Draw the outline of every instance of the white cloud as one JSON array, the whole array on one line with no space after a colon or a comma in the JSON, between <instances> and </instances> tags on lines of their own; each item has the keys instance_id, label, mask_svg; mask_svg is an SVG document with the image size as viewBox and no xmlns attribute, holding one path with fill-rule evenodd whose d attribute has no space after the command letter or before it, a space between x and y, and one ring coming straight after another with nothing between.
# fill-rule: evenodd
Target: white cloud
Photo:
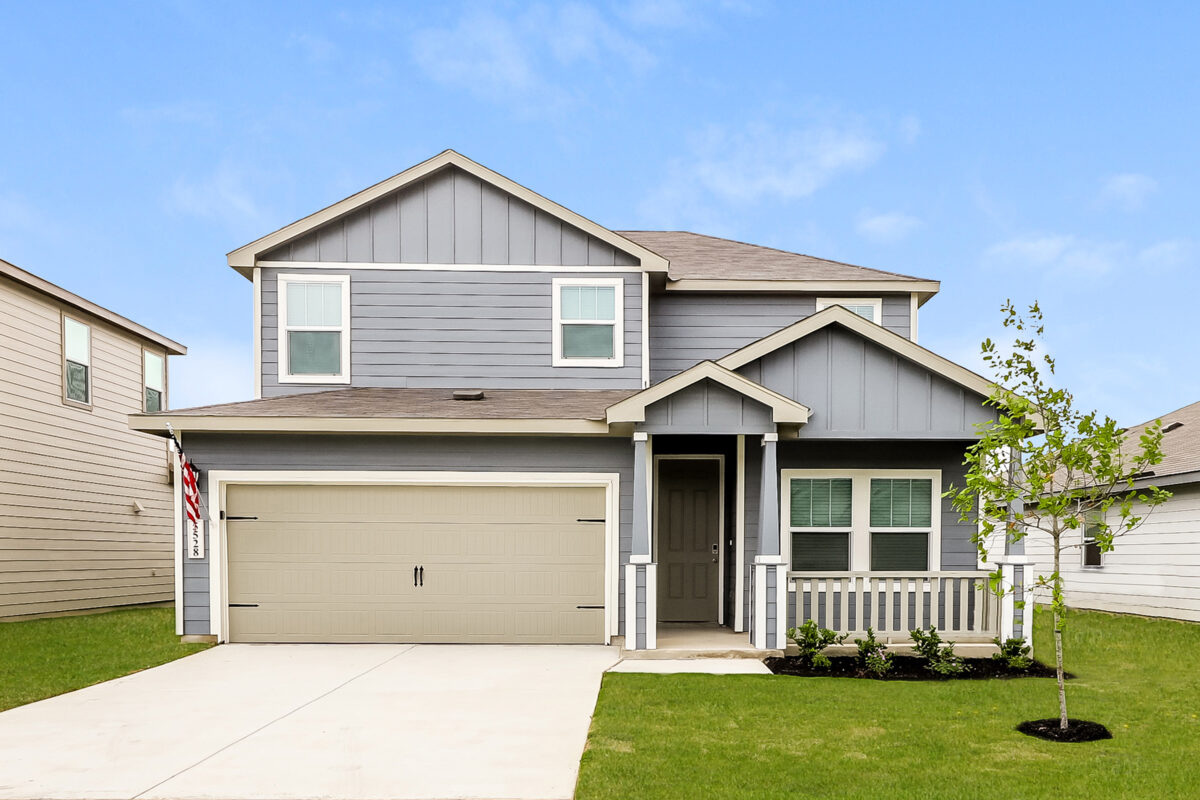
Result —
<instances>
[{"instance_id":1,"label":"white cloud","mask_svg":"<svg viewBox=\"0 0 1200 800\"><path fill-rule=\"evenodd\" d=\"M879 159L886 146L859 125L849 122L821 120L786 128L760 122L735 129L712 125L693 138L686 154L670 163L664 181L650 193L640 206L646 223L669 226L685 222L692 226L706 221L705 217L719 218L721 204L752 204L767 201L791 201L810 196L843 174L863 170Z\"/></svg>"},{"instance_id":2,"label":"white cloud","mask_svg":"<svg viewBox=\"0 0 1200 800\"><path fill-rule=\"evenodd\" d=\"M1196 259L1197 249L1194 242L1184 239L1176 239L1163 241L1146 247L1139 251L1136 258L1138 265L1149 270L1158 272L1172 270L1183 266Z\"/></svg>"},{"instance_id":3,"label":"white cloud","mask_svg":"<svg viewBox=\"0 0 1200 800\"><path fill-rule=\"evenodd\" d=\"M640 72L654 65L654 53L607 21L595 8L577 2L560 5L535 5L516 15L503 16L486 10L473 10L461 17L453 27L421 29L413 38L413 59L431 79L445 85L464 89L485 99L512 104L526 112L555 113L578 99L578 88L561 73L579 62L601 64L609 71L617 65L629 72Z\"/></svg>"},{"instance_id":4,"label":"white cloud","mask_svg":"<svg viewBox=\"0 0 1200 800\"><path fill-rule=\"evenodd\" d=\"M625 9L624 15L634 26L683 29L701 27L709 25L708 15L713 11L734 13L745 16L761 11L753 3L742 0L632 0Z\"/></svg>"},{"instance_id":5,"label":"white cloud","mask_svg":"<svg viewBox=\"0 0 1200 800\"><path fill-rule=\"evenodd\" d=\"M1097 200L1101 206L1118 208L1127 211L1134 211L1140 209L1146 201L1158 188L1158 182L1149 176L1135 173L1125 173L1111 176L1103 181Z\"/></svg>"},{"instance_id":6,"label":"white cloud","mask_svg":"<svg viewBox=\"0 0 1200 800\"><path fill-rule=\"evenodd\" d=\"M190 337L184 337L189 344L187 356L171 358L170 371L170 404L174 409L253 399L253 355L250 343L218 339L198 341Z\"/></svg>"},{"instance_id":7,"label":"white cloud","mask_svg":"<svg viewBox=\"0 0 1200 800\"><path fill-rule=\"evenodd\" d=\"M903 239L920 227L923 223L919 218L898 211L875 214L867 211L857 222L857 229L861 235L867 238L882 242L895 242Z\"/></svg>"},{"instance_id":8,"label":"white cloud","mask_svg":"<svg viewBox=\"0 0 1200 800\"><path fill-rule=\"evenodd\" d=\"M228 161L223 161L211 174L197 177L179 177L169 190L168 204L176 212L202 218L217 220L239 231L249 227L263 227L266 223L266 216L256 199L251 188L252 182L246 170L238 168Z\"/></svg>"},{"instance_id":9,"label":"white cloud","mask_svg":"<svg viewBox=\"0 0 1200 800\"><path fill-rule=\"evenodd\" d=\"M991 246L984 254L984 263L996 268L1038 269L1045 272L1077 278L1098 276L1111 272L1127 254L1129 248L1123 243L1089 241L1068 235L1033 235L1014 239Z\"/></svg>"}]
</instances>

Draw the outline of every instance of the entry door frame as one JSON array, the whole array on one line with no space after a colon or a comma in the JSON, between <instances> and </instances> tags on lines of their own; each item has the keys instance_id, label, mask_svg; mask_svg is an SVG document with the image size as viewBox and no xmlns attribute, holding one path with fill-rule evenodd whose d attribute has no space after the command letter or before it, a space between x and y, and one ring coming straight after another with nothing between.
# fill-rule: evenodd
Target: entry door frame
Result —
<instances>
[{"instance_id":1,"label":"entry door frame","mask_svg":"<svg viewBox=\"0 0 1200 800\"><path fill-rule=\"evenodd\" d=\"M617 635L619 621L617 611L619 568L620 473L414 471L300 470L210 470L207 475L208 545L210 607L210 630L219 642L227 642L229 633L227 533L223 513L226 506L226 489L232 484L277 485L298 484L347 485L386 485L451 486L455 485L591 487L605 488L605 598L604 621L605 644L610 644L612 636ZM181 609L184 597L175 598Z\"/></svg>"},{"instance_id":2,"label":"entry door frame","mask_svg":"<svg viewBox=\"0 0 1200 800\"><path fill-rule=\"evenodd\" d=\"M725 456L721 454L655 454L653 466L652 539L653 558L655 563L659 564L659 500L660 496L659 475L659 465L662 460L672 460L717 461L719 485L718 492L718 528L719 546L717 607L717 624L725 625L725 553L726 547L725 500Z\"/></svg>"}]
</instances>

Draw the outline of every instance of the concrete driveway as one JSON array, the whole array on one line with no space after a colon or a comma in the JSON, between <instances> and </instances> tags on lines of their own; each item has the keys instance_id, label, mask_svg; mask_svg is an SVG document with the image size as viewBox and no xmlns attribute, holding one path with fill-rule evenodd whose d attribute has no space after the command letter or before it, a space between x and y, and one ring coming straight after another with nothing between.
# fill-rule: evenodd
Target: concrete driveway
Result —
<instances>
[{"instance_id":1,"label":"concrete driveway","mask_svg":"<svg viewBox=\"0 0 1200 800\"><path fill-rule=\"evenodd\" d=\"M176 799L236 800L311 798L358 800L414 798L571 798L602 672L618 659L617 648L580 646L224 645L163 666L0 714L0 798Z\"/></svg>"}]
</instances>

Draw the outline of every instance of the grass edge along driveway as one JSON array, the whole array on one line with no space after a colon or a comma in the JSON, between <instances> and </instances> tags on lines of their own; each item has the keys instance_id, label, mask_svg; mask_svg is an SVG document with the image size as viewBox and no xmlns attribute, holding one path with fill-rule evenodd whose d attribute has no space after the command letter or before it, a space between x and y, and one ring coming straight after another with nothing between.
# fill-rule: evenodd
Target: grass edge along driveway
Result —
<instances>
[{"instance_id":1,"label":"grass edge along driveway","mask_svg":"<svg viewBox=\"0 0 1200 800\"><path fill-rule=\"evenodd\" d=\"M1086 798L1197 796L1200 790L1200 674L1194 658L1200 650L1200 624L1089 612L1072 612L1068 619L1065 646L1067 668L1078 676L1068 686L1070 715L1102 722L1113 731L1114 740L1084 744L1059 744L1033 739L1012 730L1022 720L1057 716L1054 679L1031 679L916 683L774 676L606 674L601 690L578 781L578 800L703 797L708 798ZM1035 652L1044 660L1052 656L1048 614L1036 611Z\"/></svg>"},{"instance_id":2,"label":"grass edge along driveway","mask_svg":"<svg viewBox=\"0 0 1200 800\"><path fill-rule=\"evenodd\" d=\"M92 614L7 622L0 622L0 711L78 689L163 664L208 648L209 644L181 644L175 634L174 609L169 607L124 609Z\"/></svg>"}]
</instances>

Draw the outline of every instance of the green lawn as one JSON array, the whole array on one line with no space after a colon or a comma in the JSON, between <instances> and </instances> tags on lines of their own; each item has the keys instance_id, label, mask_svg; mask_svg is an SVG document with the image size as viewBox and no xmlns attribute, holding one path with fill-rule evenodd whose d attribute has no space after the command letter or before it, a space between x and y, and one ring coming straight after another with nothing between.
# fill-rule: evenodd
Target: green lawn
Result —
<instances>
[{"instance_id":1,"label":"green lawn","mask_svg":"<svg viewBox=\"0 0 1200 800\"><path fill-rule=\"evenodd\" d=\"M156 666L207 648L207 644L181 644L174 632L174 608L139 608L88 615L0 623L0 711Z\"/></svg>"},{"instance_id":2,"label":"green lawn","mask_svg":"<svg viewBox=\"0 0 1200 800\"><path fill-rule=\"evenodd\" d=\"M1102 798L1196 797L1200 789L1200 625L1093 613L1071 614L1065 641L1067 668L1079 676L1067 685L1070 716L1103 722L1113 731L1114 740L1084 744L1057 744L1026 737L1012 729L1023 720L1058 716L1054 679L1035 679L917 683L774 676L738 676L606 674L579 777L578 800L653 798ZM1037 610L1034 651L1044 659L1053 657L1047 612Z\"/></svg>"}]
</instances>

